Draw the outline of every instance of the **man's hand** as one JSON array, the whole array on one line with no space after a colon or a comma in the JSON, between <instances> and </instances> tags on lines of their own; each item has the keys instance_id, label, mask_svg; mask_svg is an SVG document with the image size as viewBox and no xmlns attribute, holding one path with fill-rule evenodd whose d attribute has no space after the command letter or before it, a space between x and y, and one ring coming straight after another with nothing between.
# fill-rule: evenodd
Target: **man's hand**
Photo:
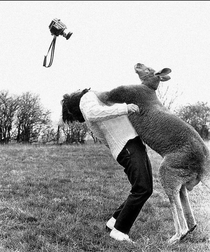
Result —
<instances>
[{"instance_id":1,"label":"man's hand","mask_svg":"<svg viewBox=\"0 0 210 252\"><path fill-rule=\"evenodd\" d=\"M129 115L131 113L139 113L139 107L137 105L130 103L132 104L127 104L128 111Z\"/></svg>"}]
</instances>

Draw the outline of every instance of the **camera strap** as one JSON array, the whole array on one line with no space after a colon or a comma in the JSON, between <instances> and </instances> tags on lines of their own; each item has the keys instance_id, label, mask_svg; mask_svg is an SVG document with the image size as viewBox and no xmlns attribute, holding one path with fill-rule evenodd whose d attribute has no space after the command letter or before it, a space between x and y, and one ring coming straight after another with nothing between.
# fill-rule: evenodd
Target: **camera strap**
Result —
<instances>
[{"instance_id":1,"label":"camera strap","mask_svg":"<svg viewBox=\"0 0 210 252\"><path fill-rule=\"evenodd\" d=\"M47 68L51 66L53 62L54 56L55 47L56 41L56 37L55 35L51 43L46 56L44 56L43 66ZM47 67L47 58L50 51L51 50L50 62L49 63Z\"/></svg>"}]
</instances>

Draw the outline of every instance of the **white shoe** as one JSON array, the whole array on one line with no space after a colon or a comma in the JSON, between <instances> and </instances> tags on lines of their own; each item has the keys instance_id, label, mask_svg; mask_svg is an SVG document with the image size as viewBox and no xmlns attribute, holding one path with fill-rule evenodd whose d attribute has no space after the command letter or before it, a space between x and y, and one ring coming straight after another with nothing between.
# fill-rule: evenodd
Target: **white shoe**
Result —
<instances>
[{"instance_id":1,"label":"white shoe","mask_svg":"<svg viewBox=\"0 0 210 252\"><path fill-rule=\"evenodd\" d=\"M111 230L115 229L114 228L115 222L116 224L116 219L113 217L111 217L106 224L106 227Z\"/></svg>"},{"instance_id":2,"label":"white shoe","mask_svg":"<svg viewBox=\"0 0 210 252\"><path fill-rule=\"evenodd\" d=\"M126 241L132 243L134 243L129 237L127 234L125 234L118 230L114 228L113 228L111 232L110 233L110 237L111 237L116 240L119 241Z\"/></svg>"}]
</instances>

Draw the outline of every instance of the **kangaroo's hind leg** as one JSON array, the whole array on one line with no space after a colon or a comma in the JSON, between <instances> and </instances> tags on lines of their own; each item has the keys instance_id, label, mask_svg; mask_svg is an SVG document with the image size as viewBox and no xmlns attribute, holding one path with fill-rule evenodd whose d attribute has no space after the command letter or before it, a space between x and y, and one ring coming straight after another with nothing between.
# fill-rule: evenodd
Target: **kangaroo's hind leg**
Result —
<instances>
[{"instance_id":1,"label":"kangaroo's hind leg","mask_svg":"<svg viewBox=\"0 0 210 252\"><path fill-rule=\"evenodd\" d=\"M183 182L183 180L179 175L180 170L175 169L167 165L167 162L162 161L159 172L162 185L169 199L173 218L175 229L175 235L171 237L168 241L169 244L173 244L181 240L188 232L189 231L186 219L184 213L180 197L180 192Z\"/></svg>"},{"instance_id":2,"label":"kangaroo's hind leg","mask_svg":"<svg viewBox=\"0 0 210 252\"><path fill-rule=\"evenodd\" d=\"M197 226L195 218L193 214L192 208L191 208L189 200L188 195L187 189L185 185L184 184L181 188L180 192L180 196L183 209L185 217L186 218L189 230L189 232L192 232L196 227Z\"/></svg>"}]
</instances>

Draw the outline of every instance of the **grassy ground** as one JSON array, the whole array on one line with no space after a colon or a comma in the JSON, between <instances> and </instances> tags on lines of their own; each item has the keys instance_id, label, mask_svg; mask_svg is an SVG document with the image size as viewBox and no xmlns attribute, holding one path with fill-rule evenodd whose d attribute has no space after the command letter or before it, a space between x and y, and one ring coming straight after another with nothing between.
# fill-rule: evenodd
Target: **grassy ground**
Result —
<instances>
[{"instance_id":1,"label":"grassy ground","mask_svg":"<svg viewBox=\"0 0 210 252\"><path fill-rule=\"evenodd\" d=\"M132 251L137 252L155 252L160 251L165 252L176 251L191 252L200 251L204 252L210 251L210 194L203 185L199 185L189 194L198 224L197 229L180 243L168 248L166 244L167 239L174 234L174 227L168 201L159 182L158 175L158 166L161 160L160 156L149 149L149 153L153 166L154 192L143 208L130 233L131 238L137 242L136 246L125 243L120 243L110 238L105 229L105 223L111 216L114 210L122 203L129 193L130 187L122 168L115 162L106 148L102 145L82 146L1 146L0 169L0 252L69 252L79 252L86 251L97 252L101 251L112 252Z\"/></svg>"}]
</instances>

